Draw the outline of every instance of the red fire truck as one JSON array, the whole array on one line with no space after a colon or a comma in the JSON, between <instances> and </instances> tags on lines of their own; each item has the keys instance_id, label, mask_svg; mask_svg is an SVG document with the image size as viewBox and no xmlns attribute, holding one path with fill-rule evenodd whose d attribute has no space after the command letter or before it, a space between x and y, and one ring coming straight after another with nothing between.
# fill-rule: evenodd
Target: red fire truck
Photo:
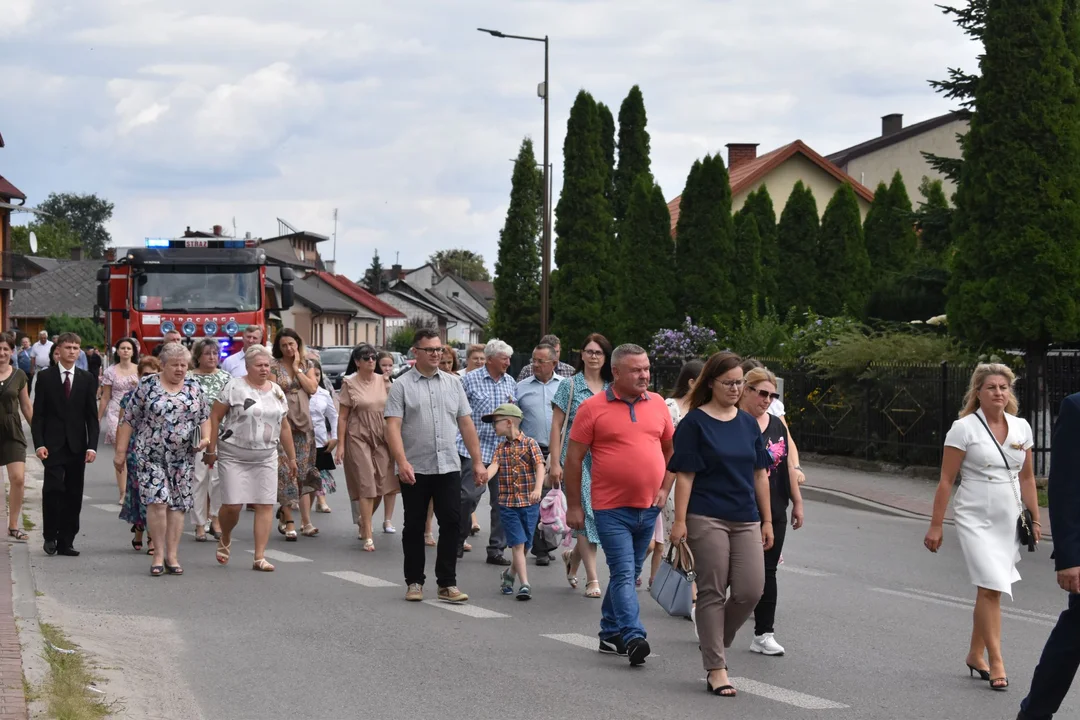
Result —
<instances>
[{"instance_id":1,"label":"red fire truck","mask_svg":"<svg viewBox=\"0 0 1080 720\"><path fill-rule=\"evenodd\" d=\"M141 353L148 353L172 330L178 330L188 342L203 337L217 337L223 356L229 354L246 325L263 327L264 338L268 337L268 313L286 309L293 305L292 269L285 267L273 268L271 272L280 273L280 288L275 307L270 305L275 296L267 278L268 269L265 251L259 248L256 240L235 239L216 236L173 239L147 239L145 247L117 249L115 258L98 271L98 304L104 320L106 338L111 347L123 337L134 337L139 343Z\"/></svg>"}]
</instances>

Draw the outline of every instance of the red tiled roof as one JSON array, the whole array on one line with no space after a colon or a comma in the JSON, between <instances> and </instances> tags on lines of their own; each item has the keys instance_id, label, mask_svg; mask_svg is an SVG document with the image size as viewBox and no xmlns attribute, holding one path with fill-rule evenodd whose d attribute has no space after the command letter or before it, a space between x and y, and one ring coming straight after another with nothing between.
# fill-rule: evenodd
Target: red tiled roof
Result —
<instances>
[{"instance_id":1,"label":"red tiled roof","mask_svg":"<svg viewBox=\"0 0 1080 720\"><path fill-rule=\"evenodd\" d=\"M403 313L387 303L381 300L364 288L342 275L337 275L324 271L318 271L313 273L333 288L375 313L383 317L402 318L406 317Z\"/></svg>"},{"instance_id":2,"label":"red tiled roof","mask_svg":"<svg viewBox=\"0 0 1080 720\"><path fill-rule=\"evenodd\" d=\"M26 200L26 196L21 191L2 176L0 176L0 198L17 199Z\"/></svg>"},{"instance_id":3,"label":"red tiled roof","mask_svg":"<svg viewBox=\"0 0 1080 720\"><path fill-rule=\"evenodd\" d=\"M755 186L767 175L795 155L800 153L833 177L840 183L850 183L856 194L868 202L873 202L873 192L851 177L838 167L812 149L799 139L791 143L737 166L729 175L732 195L736 195L742 191ZM671 219L671 230L674 235L678 219L681 195L668 202L668 207Z\"/></svg>"}]
</instances>

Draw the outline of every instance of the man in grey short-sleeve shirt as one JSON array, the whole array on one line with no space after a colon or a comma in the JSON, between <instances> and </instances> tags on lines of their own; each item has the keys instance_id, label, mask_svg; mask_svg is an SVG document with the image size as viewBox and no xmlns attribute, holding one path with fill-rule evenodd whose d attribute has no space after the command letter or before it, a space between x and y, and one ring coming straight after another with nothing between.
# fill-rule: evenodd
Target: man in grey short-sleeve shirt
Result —
<instances>
[{"instance_id":1,"label":"man in grey short-sleeve shirt","mask_svg":"<svg viewBox=\"0 0 1080 720\"><path fill-rule=\"evenodd\" d=\"M469 597L456 587L457 535L460 512L460 460L455 442L459 431L472 457L481 458L478 436L471 417L471 408L459 378L437 369L442 353L442 340L434 330L420 329L414 339L415 366L391 386L385 409L387 443L400 481L404 518L402 537L407 601L423 600L425 561L424 528L429 503L433 504L440 529L435 568L438 590L437 599L447 602L465 602ZM474 475L486 481L487 469L480 460L473 467Z\"/></svg>"}]
</instances>

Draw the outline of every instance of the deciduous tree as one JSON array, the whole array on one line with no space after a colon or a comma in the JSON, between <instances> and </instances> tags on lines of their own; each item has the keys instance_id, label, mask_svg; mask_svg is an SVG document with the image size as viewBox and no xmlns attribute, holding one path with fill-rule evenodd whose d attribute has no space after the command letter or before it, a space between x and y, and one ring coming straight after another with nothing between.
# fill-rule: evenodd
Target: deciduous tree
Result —
<instances>
[{"instance_id":1,"label":"deciduous tree","mask_svg":"<svg viewBox=\"0 0 1080 720\"><path fill-rule=\"evenodd\" d=\"M60 259L70 259L72 249L80 247L80 241L78 236L64 220L32 223L28 226L18 226L12 227L12 240L14 252L27 255ZM30 231L34 232L37 242L37 252L31 252L29 240Z\"/></svg>"},{"instance_id":2,"label":"deciduous tree","mask_svg":"<svg viewBox=\"0 0 1080 720\"><path fill-rule=\"evenodd\" d=\"M50 193L46 200L39 204L38 210L46 214L48 222L65 221L78 238L86 253L92 258L100 258L104 256L105 249L111 241L111 237L105 226L112 216L114 205L96 194Z\"/></svg>"},{"instance_id":3,"label":"deciduous tree","mask_svg":"<svg viewBox=\"0 0 1080 720\"><path fill-rule=\"evenodd\" d=\"M441 250L431 255L428 261L437 268L440 273L452 273L468 281L490 281L491 277L485 265L483 257L474 251L458 248L453 249Z\"/></svg>"}]
</instances>

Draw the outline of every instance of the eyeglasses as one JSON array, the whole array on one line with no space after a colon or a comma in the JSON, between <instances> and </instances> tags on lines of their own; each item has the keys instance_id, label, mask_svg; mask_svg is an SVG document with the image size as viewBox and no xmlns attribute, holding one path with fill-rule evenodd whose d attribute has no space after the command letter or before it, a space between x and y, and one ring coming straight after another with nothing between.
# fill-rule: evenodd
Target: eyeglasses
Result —
<instances>
[{"instance_id":1,"label":"eyeglasses","mask_svg":"<svg viewBox=\"0 0 1080 720\"><path fill-rule=\"evenodd\" d=\"M720 384L729 389L735 389L742 388L745 384L745 380L741 379L739 380L717 381Z\"/></svg>"},{"instance_id":2,"label":"eyeglasses","mask_svg":"<svg viewBox=\"0 0 1080 720\"><path fill-rule=\"evenodd\" d=\"M590 357L602 357L606 354L601 350L584 350L582 353L583 356Z\"/></svg>"},{"instance_id":3,"label":"eyeglasses","mask_svg":"<svg viewBox=\"0 0 1080 720\"><path fill-rule=\"evenodd\" d=\"M359 360L366 362L370 361L374 361L378 356L374 354L363 354L359 356Z\"/></svg>"},{"instance_id":4,"label":"eyeglasses","mask_svg":"<svg viewBox=\"0 0 1080 720\"><path fill-rule=\"evenodd\" d=\"M766 399L777 400L780 398L780 394L775 392L769 392L764 390L760 390L752 386L747 389L758 394L762 399Z\"/></svg>"},{"instance_id":5,"label":"eyeglasses","mask_svg":"<svg viewBox=\"0 0 1080 720\"><path fill-rule=\"evenodd\" d=\"M532 358L532 365L541 365L550 364L555 361L542 359Z\"/></svg>"},{"instance_id":6,"label":"eyeglasses","mask_svg":"<svg viewBox=\"0 0 1080 720\"><path fill-rule=\"evenodd\" d=\"M438 355L443 353L443 348L441 347L423 348L417 347L413 349L417 353L423 352L432 355Z\"/></svg>"}]
</instances>

